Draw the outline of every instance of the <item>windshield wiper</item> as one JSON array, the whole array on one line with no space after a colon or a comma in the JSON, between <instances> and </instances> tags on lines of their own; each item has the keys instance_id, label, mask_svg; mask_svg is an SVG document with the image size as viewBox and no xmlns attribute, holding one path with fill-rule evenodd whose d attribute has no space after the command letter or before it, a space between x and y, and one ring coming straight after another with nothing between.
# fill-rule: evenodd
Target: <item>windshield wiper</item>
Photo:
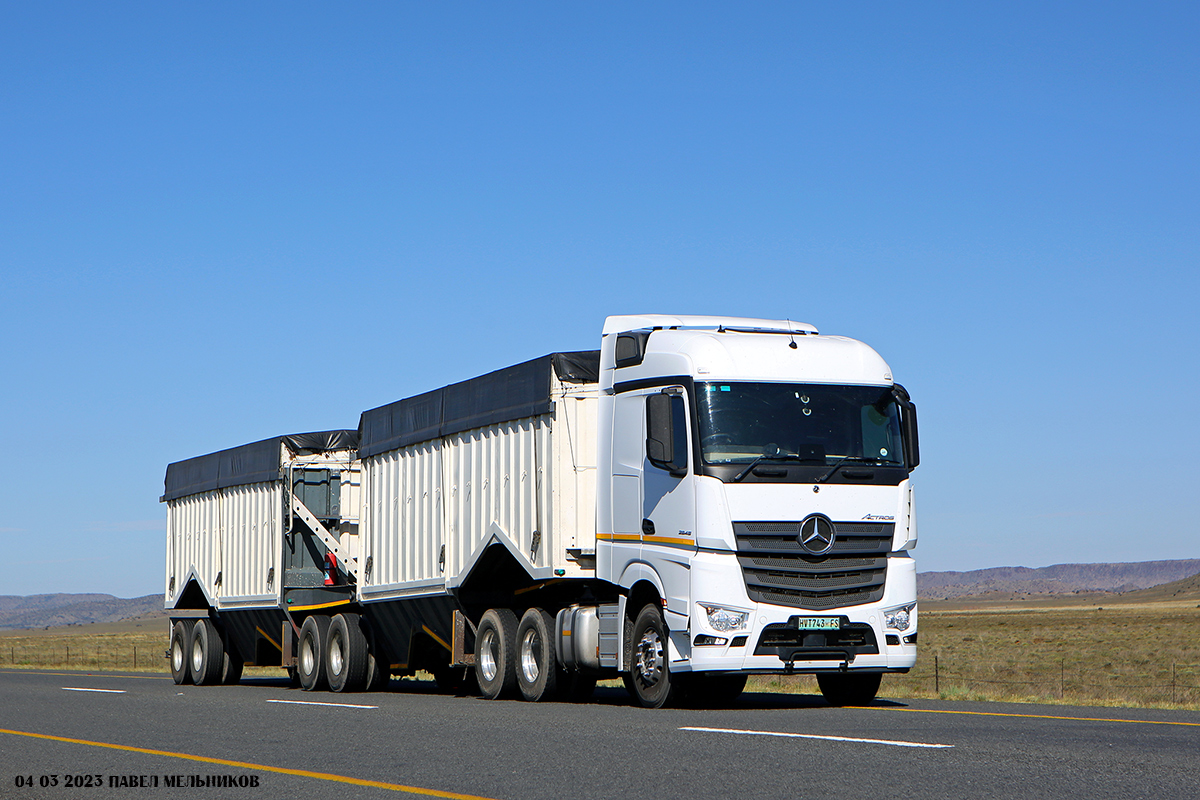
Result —
<instances>
[{"instance_id":1,"label":"windshield wiper","mask_svg":"<svg viewBox=\"0 0 1200 800\"><path fill-rule=\"evenodd\" d=\"M824 482L836 473L838 469L848 462L855 462L871 464L873 466L879 463L877 459L873 459L856 456L844 456L837 462L823 475L816 480L817 484Z\"/></svg>"},{"instance_id":2,"label":"windshield wiper","mask_svg":"<svg viewBox=\"0 0 1200 800\"><path fill-rule=\"evenodd\" d=\"M801 462L808 459L803 458L796 454L778 454L776 455L761 455L757 457L747 465L748 466L730 480L733 482L739 482L757 466L764 461L794 461Z\"/></svg>"}]
</instances>

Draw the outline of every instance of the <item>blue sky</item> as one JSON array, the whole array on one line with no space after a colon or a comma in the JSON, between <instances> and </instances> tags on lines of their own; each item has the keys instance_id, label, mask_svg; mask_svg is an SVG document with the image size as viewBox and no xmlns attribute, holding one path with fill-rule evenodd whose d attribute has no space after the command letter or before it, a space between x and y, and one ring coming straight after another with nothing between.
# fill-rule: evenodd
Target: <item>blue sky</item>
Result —
<instances>
[{"instance_id":1,"label":"blue sky","mask_svg":"<svg viewBox=\"0 0 1200 800\"><path fill-rule=\"evenodd\" d=\"M921 570L1200 557L1197 412L1200 182L1200 13L1193 4L815 4L359 4L9 4L0 9L0 428L11 458L0 486L3 595L95 590L129 597L162 590L164 507L158 503L166 463L281 433L356 426L361 410L552 351L596 348L606 314L699 313L798 319L873 344L920 407L923 463L917 473Z\"/></svg>"}]
</instances>

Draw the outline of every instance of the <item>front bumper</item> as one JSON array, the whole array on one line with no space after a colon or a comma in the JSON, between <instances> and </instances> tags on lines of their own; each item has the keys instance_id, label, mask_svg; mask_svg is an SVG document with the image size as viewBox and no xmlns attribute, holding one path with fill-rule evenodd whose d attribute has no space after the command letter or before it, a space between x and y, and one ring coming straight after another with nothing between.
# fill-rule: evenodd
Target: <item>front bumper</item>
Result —
<instances>
[{"instance_id":1,"label":"front bumper","mask_svg":"<svg viewBox=\"0 0 1200 800\"><path fill-rule=\"evenodd\" d=\"M914 605L908 627L902 631L884 628L884 610L916 603L915 561L905 553L890 553L884 597L874 603L812 611L752 601L748 595L736 557L730 553L698 552L691 565L692 607L686 621L686 631L676 628L684 619L680 616L672 627L672 669L678 671L737 671L762 673L795 672L800 673L847 669L855 671L907 671L915 665L917 652L917 611ZM750 612L745 629L719 632L709 625L706 604ZM804 629L812 618L840 618L837 629Z\"/></svg>"}]
</instances>

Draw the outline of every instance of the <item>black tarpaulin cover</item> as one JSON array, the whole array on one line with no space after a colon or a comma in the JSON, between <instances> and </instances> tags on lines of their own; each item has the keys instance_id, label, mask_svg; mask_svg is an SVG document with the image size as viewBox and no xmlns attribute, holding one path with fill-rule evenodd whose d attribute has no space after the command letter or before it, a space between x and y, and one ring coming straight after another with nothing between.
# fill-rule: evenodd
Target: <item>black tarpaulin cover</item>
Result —
<instances>
[{"instance_id":1,"label":"black tarpaulin cover","mask_svg":"<svg viewBox=\"0 0 1200 800\"><path fill-rule=\"evenodd\" d=\"M560 381L574 383L596 383L599 375L599 350L551 354L472 379L366 411L361 415L359 429L360 439L359 456L364 458L419 442L452 435L470 429L547 413L551 409L550 374L551 368Z\"/></svg>"},{"instance_id":2,"label":"black tarpaulin cover","mask_svg":"<svg viewBox=\"0 0 1200 800\"><path fill-rule=\"evenodd\" d=\"M284 444L295 454L357 449L359 432L352 430L335 430L279 436L170 464L166 470L164 501L212 490L278 479L280 466L280 443Z\"/></svg>"}]
</instances>

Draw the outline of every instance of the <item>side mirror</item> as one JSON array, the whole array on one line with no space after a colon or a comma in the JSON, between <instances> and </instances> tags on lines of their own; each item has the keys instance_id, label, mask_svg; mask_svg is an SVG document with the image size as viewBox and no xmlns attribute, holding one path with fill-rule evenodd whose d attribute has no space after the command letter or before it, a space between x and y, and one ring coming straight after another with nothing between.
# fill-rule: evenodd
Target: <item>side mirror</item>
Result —
<instances>
[{"instance_id":1,"label":"side mirror","mask_svg":"<svg viewBox=\"0 0 1200 800\"><path fill-rule=\"evenodd\" d=\"M918 428L916 408L905 388L899 384L895 384L893 394L900 408L901 424L905 458L907 466L910 470L918 466L920 461Z\"/></svg>"},{"instance_id":2,"label":"side mirror","mask_svg":"<svg viewBox=\"0 0 1200 800\"><path fill-rule=\"evenodd\" d=\"M653 466L666 470L674 477L682 477L687 474L687 466L686 423L683 398L676 394L655 394L647 397L647 427L646 456Z\"/></svg>"}]
</instances>

